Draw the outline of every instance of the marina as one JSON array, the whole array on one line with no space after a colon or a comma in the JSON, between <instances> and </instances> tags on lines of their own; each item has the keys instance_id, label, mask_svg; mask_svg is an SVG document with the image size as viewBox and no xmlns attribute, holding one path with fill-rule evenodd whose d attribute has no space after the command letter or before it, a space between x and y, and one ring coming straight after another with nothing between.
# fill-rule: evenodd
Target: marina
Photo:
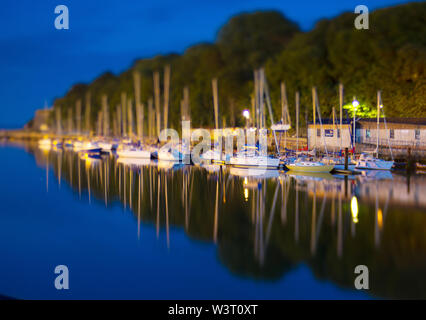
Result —
<instances>
[{"instance_id":1,"label":"marina","mask_svg":"<svg viewBox=\"0 0 426 320\"><path fill-rule=\"evenodd\" d=\"M48 2L11 2L2 6L0 45L1 84L0 131L0 300L136 300L137 314L186 318L238 317L273 318L291 311L310 309L329 314L331 304L297 300L391 300L392 308L378 308L394 313L395 300L426 300L426 3L420 1L370 0L363 4L331 1L282 1L260 0L227 2L119 1L101 1L55 4ZM100 310L124 312L122 307L106 301L106 309L94 304L98 318ZM365 317L365 301L350 309L354 316ZM12 312L29 309L10 304Z\"/></svg>"}]
</instances>

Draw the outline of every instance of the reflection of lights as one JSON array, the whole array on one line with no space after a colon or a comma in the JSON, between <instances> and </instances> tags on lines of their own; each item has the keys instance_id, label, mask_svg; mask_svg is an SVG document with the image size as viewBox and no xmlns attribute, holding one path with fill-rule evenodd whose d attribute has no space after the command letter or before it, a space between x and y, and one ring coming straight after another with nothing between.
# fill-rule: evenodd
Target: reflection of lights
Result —
<instances>
[{"instance_id":1,"label":"reflection of lights","mask_svg":"<svg viewBox=\"0 0 426 320\"><path fill-rule=\"evenodd\" d=\"M354 195L351 200L351 208L352 218L354 223L358 223L358 204L357 199Z\"/></svg>"},{"instance_id":2,"label":"reflection of lights","mask_svg":"<svg viewBox=\"0 0 426 320\"><path fill-rule=\"evenodd\" d=\"M250 117L250 115L249 110L245 109L244 111L243 109L243 116L247 119L251 118Z\"/></svg>"},{"instance_id":3,"label":"reflection of lights","mask_svg":"<svg viewBox=\"0 0 426 320\"><path fill-rule=\"evenodd\" d=\"M246 176L244 179L244 185L247 185L248 184L248 180Z\"/></svg>"},{"instance_id":4,"label":"reflection of lights","mask_svg":"<svg viewBox=\"0 0 426 320\"><path fill-rule=\"evenodd\" d=\"M246 188L244 188L244 196L246 203L248 201L249 195L249 190Z\"/></svg>"},{"instance_id":5,"label":"reflection of lights","mask_svg":"<svg viewBox=\"0 0 426 320\"><path fill-rule=\"evenodd\" d=\"M378 209L377 216L378 227L381 229L383 225L383 214L381 209Z\"/></svg>"}]
</instances>

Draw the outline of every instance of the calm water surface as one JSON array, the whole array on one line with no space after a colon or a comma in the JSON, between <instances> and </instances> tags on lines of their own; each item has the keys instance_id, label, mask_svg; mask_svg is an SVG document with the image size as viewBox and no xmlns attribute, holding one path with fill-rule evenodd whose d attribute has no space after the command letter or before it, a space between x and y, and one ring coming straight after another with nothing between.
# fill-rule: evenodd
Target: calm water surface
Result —
<instances>
[{"instance_id":1,"label":"calm water surface","mask_svg":"<svg viewBox=\"0 0 426 320\"><path fill-rule=\"evenodd\" d=\"M40 150L36 144L0 145L0 295L27 299L205 299L345 299L426 298L426 175L407 176L385 172L367 172L350 179L333 175L296 176L270 170L267 175L257 176L255 171L214 166L181 166L155 162L134 164L118 162L113 155L99 159L84 159L72 151L60 150ZM368 265L370 276L370 291L359 291L354 288L354 270L357 265ZM54 286L54 267L61 264L69 266L70 290L56 290ZM350 204L354 195L357 199L358 213Z\"/></svg>"}]
</instances>

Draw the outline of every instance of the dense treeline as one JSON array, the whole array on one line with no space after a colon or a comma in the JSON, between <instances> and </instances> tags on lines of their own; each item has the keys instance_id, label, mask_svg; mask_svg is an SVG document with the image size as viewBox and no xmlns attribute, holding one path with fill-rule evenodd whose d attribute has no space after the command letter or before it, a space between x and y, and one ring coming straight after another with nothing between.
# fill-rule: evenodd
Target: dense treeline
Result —
<instances>
[{"instance_id":1,"label":"dense treeline","mask_svg":"<svg viewBox=\"0 0 426 320\"><path fill-rule=\"evenodd\" d=\"M141 99L144 104L145 122L147 118L147 100L153 97L153 71L161 71L167 65L171 65L171 83L169 123L172 127L179 127L184 86L188 86L192 126L212 127L214 122L211 80L217 76L219 83L219 106L221 118L228 125L243 124L242 110L250 107L253 94L253 69L264 66L270 88L275 119L281 118L280 93L280 81L286 82L292 122L294 118L294 93L299 90L301 95L301 124L311 117L311 86L317 86L321 111L324 117L329 117L333 106L338 107L338 85L341 81L345 87L345 103L350 102L354 95L362 103L374 109L377 90L381 89L387 116L418 117L426 115L426 3L413 3L374 11L370 15L368 30L355 30L354 25L355 13L345 13L333 19L319 21L313 30L305 33L300 31L297 25L286 18L280 13L272 11L241 14L232 18L218 33L216 42L199 44L189 48L182 55L174 54L137 60L130 69L118 75L107 72L89 84L75 84L65 96L54 101L54 108L61 108L63 119L67 117L67 108L74 108L77 100L82 99L84 116L86 94L90 92L91 100L91 120L93 124L101 107L101 94L107 95L111 115L115 115L115 109L120 103L121 92L126 92L128 97L134 98L133 71L141 73Z\"/></svg>"}]
</instances>

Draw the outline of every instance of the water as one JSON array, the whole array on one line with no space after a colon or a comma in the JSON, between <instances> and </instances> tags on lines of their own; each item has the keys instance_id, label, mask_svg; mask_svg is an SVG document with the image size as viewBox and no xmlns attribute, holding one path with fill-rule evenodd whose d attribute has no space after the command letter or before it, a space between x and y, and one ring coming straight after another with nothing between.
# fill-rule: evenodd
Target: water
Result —
<instances>
[{"instance_id":1,"label":"water","mask_svg":"<svg viewBox=\"0 0 426 320\"><path fill-rule=\"evenodd\" d=\"M118 163L112 155L98 159L81 159L75 152L58 150L42 151L34 144L0 146L0 295L29 299L253 299L347 299L426 298L426 192L426 178L420 175L407 176L385 172L367 172L352 179L330 175L308 176L294 176L271 170L266 177L248 176L247 170L222 167L175 166L159 163L141 166ZM56 265L66 265L69 269L69 290L56 290L54 285ZM369 290L355 290L356 265L366 265L369 269ZM351 200L355 195L358 205L358 214L351 206Z\"/></svg>"}]
</instances>

